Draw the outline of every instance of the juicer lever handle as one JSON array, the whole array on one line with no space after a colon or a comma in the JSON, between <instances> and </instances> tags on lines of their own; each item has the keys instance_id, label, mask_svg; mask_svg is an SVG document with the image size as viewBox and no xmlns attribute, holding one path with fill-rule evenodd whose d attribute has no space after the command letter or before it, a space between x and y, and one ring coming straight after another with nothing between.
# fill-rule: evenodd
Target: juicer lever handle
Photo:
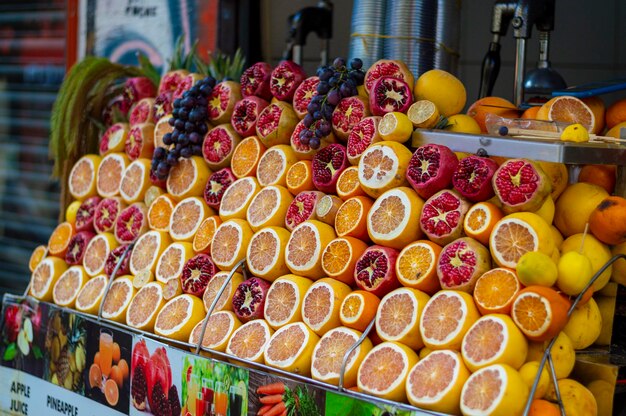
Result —
<instances>
[{"instance_id":1,"label":"juicer lever handle","mask_svg":"<svg viewBox=\"0 0 626 416\"><path fill-rule=\"evenodd\" d=\"M501 45L496 42L490 42L489 49L483 60L481 71L481 75L479 95L479 99L487 96L491 96L497 78L499 73L501 60L500 57L500 53Z\"/></svg>"}]
</instances>

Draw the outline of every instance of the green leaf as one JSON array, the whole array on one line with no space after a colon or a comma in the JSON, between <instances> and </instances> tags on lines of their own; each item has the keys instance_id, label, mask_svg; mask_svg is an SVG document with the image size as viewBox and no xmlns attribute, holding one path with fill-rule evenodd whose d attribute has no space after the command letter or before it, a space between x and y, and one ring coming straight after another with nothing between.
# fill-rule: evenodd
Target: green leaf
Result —
<instances>
[{"instance_id":1,"label":"green leaf","mask_svg":"<svg viewBox=\"0 0 626 416\"><path fill-rule=\"evenodd\" d=\"M44 358L41 350L39 346L34 344L32 346L33 353L35 358L38 359Z\"/></svg>"},{"instance_id":2,"label":"green leaf","mask_svg":"<svg viewBox=\"0 0 626 416\"><path fill-rule=\"evenodd\" d=\"M9 344L8 345L4 353L3 358L4 361L10 361L14 359L17 353L17 349L16 344L17 343L13 342Z\"/></svg>"},{"instance_id":3,"label":"green leaf","mask_svg":"<svg viewBox=\"0 0 626 416\"><path fill-rule=\"evenodd\" d=\"M141 69L146 77L150 79L155 86L158 86L160 82L160 74L144 53L138 53L138 59Z\"/></svg>"}]
</instances>

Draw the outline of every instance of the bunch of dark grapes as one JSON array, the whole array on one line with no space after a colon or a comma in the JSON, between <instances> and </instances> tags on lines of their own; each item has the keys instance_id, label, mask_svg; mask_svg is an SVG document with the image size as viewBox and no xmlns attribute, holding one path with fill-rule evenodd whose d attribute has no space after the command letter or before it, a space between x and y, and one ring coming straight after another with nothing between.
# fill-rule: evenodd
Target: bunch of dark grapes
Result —
<instances>
[{"instance_id":1,"label":"bunch of dark grapes","mask_svg":"<svg viewBox=\"0 0 626 416\"><path fill-rule=\"evenodd\" d=\"M172 114L169 123L173 128L172 133L166 133L163 137L163 142L167 147L157 147L153 154L151 168L158 179L163 180L167 178L172 167L176 165L180 157L189 158L194 155L202 156L202 144L204 137L208 130L208 99L216 83L214 77L208 76L183 93L182 97L174 100Z\"/></svg>"},{"instance_id":2,"label":"bunch of dark grapes","mask_svg":"<svg viewBox=\"0 0 626 416\"><path fill-rule=\"evenodd\" d=\"M300 140L303 144L308 145L313 149L319 149L322 139L330 134L332 130L331 122L333 111L342 98L358 95L357 87L363 84L365 74L362 69L363 63L361 59L355 58L350 61L350 68L347 67L345 59L338 57L333 61L332 65L319 67L317 72L320 82L317 87L318 94L312 98L307 108L308 114L304 117L303 122L306 128L300 132Z\"/></svg>"}]
</instances>

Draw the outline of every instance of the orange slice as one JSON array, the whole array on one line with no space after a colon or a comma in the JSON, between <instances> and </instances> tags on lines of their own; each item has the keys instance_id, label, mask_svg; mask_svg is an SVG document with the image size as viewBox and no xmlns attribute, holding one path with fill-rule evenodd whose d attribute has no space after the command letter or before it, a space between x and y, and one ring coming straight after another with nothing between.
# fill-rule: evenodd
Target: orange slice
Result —
<instances>
[{"instance_id":1,"label":"orange slice","mask_svg":"<svg viewBox=\"0 0 626 416\"><path fill-rule=\"evenodd\" d=\"M207 349L224 352L233 333L237 329L241 327L241 323L233 311L220 311L214 313L206 319L208 319L202 341L202 347ZM193 329L189 337L189 344L197 345L200 339L201 331L204 321L200 320Z\"/></svg>"},{"instance_id":2,"label":"orange slice","mask_svg":"<svg viewBox=\"0 0 626 416\"><path fill-rule=\"evenodd\" d=\"M431 295L441 289L437 275L436 268L437 262L442 249L439 245L428 240L418 240L407 245L400 253L396 261L396 274L398 279L403 286L420 290Z\"/></svg>"},{"instance_id":3,"label":"orange slice","mask_svg":"<svg viewBox=\"0 0 626 416\"><path fill-rule=\"evenodd\" d=\"M127 277L119 277L112 282L106 295L103 301L102 316L103 318L113 320L121 323L125 323L126 313L129 305L136 291L132 284L132 280Z\"/></svg>"},{"instance_id":4,"label":"orange slice","mask_svg":"<svg viewBox=\"0 0 626 416\"><path fill-rule=\"evenodd\" d=\"M140 236L136 242L129 261L129 268L132 274L137 275L140 271L148 270L154 274L158 260L165 249L171 242L168 232L150 231Z\"/></svg>"},{"instance_id":5,"label":"orange slice","mask_svg":"<svg viewBox=\"0 0 626 416\"><path fill-rule=\"evenodd\" d=\"M213 215L206 218L200 225L193 239L193 250L197 253L208 253L216 230L222 221L218 215Z\"/></svg>"},{"instance_id":6,"label":"orange slice","mask_svg":"<svg viewBox=\"0 0 626 416\"><path fill-rule=\"evenodd\" d=\"M245 220L237 219L231 219L221 224L216 230L211 247L211 256L216 266L223 270L230 270L240 261L245 258L249 243L253 235L253 231Z\"/></svg>"},{"instance_id":7,"label":"orange slice","mask_svg":"<svg viewBox=\"0 0 626 416\"><path fill-rule=\"evenodd\" d=\"M256 136L251 136L242 140L235 148L231 161L231 168L234 174L238 179L249 176L255 176L260 158L266 150L265 146L261 142Z\"/></svg>"},{"instance_id":8,"label":"orange slice","mask_svg":"<svg viewBox=\"0 0 626 416\"><path fill-rule=\"evenodd\" d=\"M158 231L164 231L169 232L170 219L175 206L175 203L169 194L164 194L155 198L149 206L148 215L148 222L150 229Z\"/></svg>"},{"instance_id":9,"label":"orange slice","mask_svg":"<svg viewBox=\"0 0 626 416\"><path fill-rule=\"evenodd\" d=\"M226 353L233 356L252 362L264 364L264 360L263 356L264 350L274 332L269 326L265 320L261 319L257 319L246 323L241 326L234 331L231 336L226 347Z\"/></svg>"},{"instance_id":10,"label":"orange slice","mask_svg":"<svg viewBox=\"0 0 626 416\"><path fill-rule=\"evenodd\" d=\"M266 365L273 367L292 373L306 376L310 375L312 355L313 350L320 338L302 322L296 322L284 326L277 330L271 338L264 351L264 358Z\"/></svg>"},{"instance_id":11,"label":"orange slice","mask_svg":"<svg viewBox=\"0 0 626 416\"><path fill-rule=\"evenodd\" d=\"M93 196L97 196L96 179L98 170L102 160L100 156L91 154L82 157L76 162L72 168L68 177L68 189L73 198L81 201Z\"/></svg>"},{"instance_id":12,"label":"orange slice","mask_svg":"<svg viewBox=\"0 0 626 416\"><path fill-rule=\"evenodd\" d=\"M516 296L521 289L521 285L514 270L503 268L495 268L488 271L478 278L474 289L473 296L476 305L482 315L493 313L498 313L509 314L514 300Z\"/></svg>"},{"instance_id":13,"label":"orange slice","mask_svg":"<svg viewBox=\"0 0 626 416\"><path fill-rule=\"evenodd\" d=\"M253 275L269 281L273 281L277 278L290 272L285 262L285 250L291 234L288 230L280 227L273 226L260 229L254 234L250 240L247 250L246 259L248 269Z\"/></svg>"},{"instance_id":14,"label":"orange slice","mask_svg":"<svg viewBox=\"0 0 626 416\"><path fill-rule=\"evenodd\" d=\"M583 125L589 132L596 131L596 126L599 122L596 118L591 108L581 100L572 96L558 96L551 99L542 105L535 117L540 120L560 121L569 124L574 124L578 123Z\"/></svg>"},{"instance_id":15,"label":"orange slice","mask_svg":"<svg viewBox=\"0 0 626 416\"><path fill-rule=\"evenodd\" d=\"M523 379L515 369L505 364L497 364L479 370L473 373L464 384L461 394L460 403L461 412L465 415L513 415L522 414L529 397L529 390Z\"/></svg>"},{"instance_id":16,"label":"orange slice","mask_svg":"<svg viewBox=\"0 0 626 416\"><path fill-rule=\"evenodd\" d=\"M87 274L92 277L97 275L103 273L106 261L111 251L118 247L119 244L112 233L105 232L97 235L92 238L86 248L83 260L83 265Z\"/></svg>"},{"instance_id":17,"label":"orange slice","mask_svg":"<svg viewBox=\"0 0 626 416\"><path fill-rule=\"evenodd\" d=\"M74 227L71 223L67 222L63 222L56 227L52 233L49 239L48 244L49 255L53 256L64 257L66 253L69 246L71 240L75 233Z\"/></svg>"},{"instance_id":18,"label":"orange slice","mask_svg":"<svg viewBox=\"0 0 626 416\"><path fill-rule=\"evenodd\" d=\"M556 290L547 287L534 285L523 289L516 296L511 307L511 315L516 325L524 334L529 339L533 341L545 341L550 339L557 335L565 326L567 322L567 313L570 307L570 302Z\"/></svg>"},{"instance_id":19,"label":"orange slice","mask_svg":"<svg viewBox=\"0 0 626 416\"><path fill-rule=\"evenodd\" d=\"M37 266L45 257L47 253L48 248L44 245L38 245L33 251L29 259L29 269L32 273Z\"/></svg>"},{"instance_id":20,"label":"orange slice","mask_svg":"<svg viewBox=\"0 0 626 416\"><path fill-rule=\"evenodd\" d=\"M132 327L140 330L152 332L154 328L154 324L158 313L165 303L162 290L162 285L156 282L150 282L143 286L132 299L128 307L126 314L126 324Z\"/></svg>"},{"instance_id":21,"label":"orange slice","mask_svg":"<svg viewBox=\"0 0 626 416\"><path fill-rule=\"evenodd\" d=\"M122 198L126 203L143 202L146 191L151 185L150 176L151 162L149 159L139 158L128 165L124 172L120 186L120 194Z\"/></svg>"},{"instance_id":22,"label":"orange slice","mask_svg":"<svg viewBox=\"0 0 626 416\"><path fill-rule=\"evenodd\" d=\"M358 168L359 180L364 191L371 197L376 198L389 189L407 185L407 181L405 176L407 167L412 156L411 151L402 144L390 141L383 141L373 144L364 151L359 161Z\"/></svg>"},{"instance_id":23,"label":"orange slice","mask_svg":"<svg viewBox=\"0 0 626 416\"><path fill-rule=\"evenodd\" d=\"M340 175L337 181L336 190L337 194L341 199L345 201L353 197L358 196L365 195L365 193L361 187L359 180L358 173L358 166L348 166Z\"/></svg>"},{"instance_id":24,"label":"orange slice","mask_svg":"<svg viewBox=\"0 0 626 416\"><path fill-rule=\"evenodd\" d=\"M464 231L466 235L475 239L485 245L489 244L489 238L496 223L503 217L503 213L497 206L490 202L480 202L473 205L468 211L464 218L463 225Z\"/></svg>"},{"instance_id":25,"label":"orange slice","mask_svg":"<svg viewBox=\"0 0 626 416\"><path fill-rule=\"evenodd\" d=\"M310 279L291 274L288 274L277 279L273 282L266 296L264 308L264 316L268 323L273 329L277 329L288 324L294 323L302 320L301 308L303 299L307 291L313 283Z\"/></svg>"},{"instance_id":26,"label":"orange slice","mask_svg":"<svg viewBox=\"0 0 626 416\"><path fill-rule=\"evenodd\" d=\"M177 201L193 196L202 196L204 191L205 186L212 172L211 171L202 157L198 156L193 156L190 158L181 158L178 163L172 168L166 182L167 192Z\"/></svg>"},{"instance_id":27,"label":"orange slice","mask_svg":"<svg viewBox=\"0 0 626 416\"><path fill-rule=\"evenodd\" d=\"M426 305L420 319L420 331L425 345L432 350L450 349L459 350L464 336L472 325L477 321L480 315L476 307L470 294L463 292L452 290L441 290L431 297Z\"/></svg>"},{"instance_id":28,"label":"orange slice","mask_svg":"<svg viewBox=\"0 0 626 416\"><path fill-rule=\"evenodd\" d=\"M75 305L77 310L85 313L95 315L98 313L101 302L105 292L108 279L106 275L102 274L90 279L86 282L76 297Z\"/></svg>"},{"instance_id":29,"label":"orange slice","mask_svg":"<svg viewBox=\"0 0 626 416\"><path fill-rule=\"evenodd\" d=\"M202 297L205 310L208 313L211 306L218 292L225 283L230 273L231 272L220 271L213 276L209 282L204 292ZM226 286L215 307L214 311L227 310L232 310L232 299L238 285L244 281L243 275L240 273L234 273L230 281Z\"/></svg>"},{"instance_id":30,"label":"orange slice","mask_svg":"<svg viewBox=\"0 0 626 416\"><path fill-rule=\"evenodd\" d=\"M191 242L203 221L209 216L215 214L212 210L201 197L193 196L181 200L174 208L170 217L169 228L169 233L173 240L180 241Z\"/></svg>"},{"instance_id":31,"label":"orange slice","mask_svg":"<svg viewBox=\"0 0 626 416\"><path fill-rule=\"evenodd\" d=\"M377 244L398 249L404 248L409 242L414 241L421 237L422 233L419 222L420 215L424 202L413 189L406 187L400 187L387 191L377 198L369 212L367 218L367 227L368 233L373 242Z\"/></svg>"},{"instance_id":32,"label":"orange slice","mask_svg":"<svg viewBox=\"0 0 626 416\"><path fill-rule=\"evenodd\" d=\"M323 270L326 275L349 285L354 285L354 268L357 261L368 246L365 242L352 237L338 237L330 242L324 249L322 253L322 266Z\"/></svg>"},{"instance_id":33,"label":"orange slice","mask_svg":"<svg viewBox=\"0 0 626 416\"><path fill-rule=\"evenodd\" d=\"M357 196L348 199L340 206L335 217L335 230L338 236L343 237L353 237L365 241L369 241L369 236L367 230L367 218L370 210L374 203L368 196Z\"/></svg>"},{"instance_id":34,"label":"orange slice","mask_svg":"<svg viewBox=\"0 0 626 416\"><path fill-rule=\"evenodd\" d=\"M470 371L474 372L481 368L495 364L506 364L518 369L525 362L528 349L528 342L520 330L508 315L498 314L490 314L480 318L472 325L463 338L461 349L463 360Z\"/></svg>"},{"instance_id":35,"label":"orange slice","mask_svg":"<svg viewBox=\"0 0 626 416\"><path fill-rule=\"evenodd\" d=\"M226 190L223 195L219 211L219 215L223 222L224 221L234 218L245 219L249 205L256 194L261 190L261 186L255 177L244 177L232 183Z\"/></svg>"},{"instance_id":36,"label":"orange slice","mask_svg":"<svg viewBox=\"0 0 626 416\"><path fill-rule=\"evenodd\" d=\"M111 153L103 157L97 171L97 180L96 184L98 196L99 195L104 198L113 197L119 194L120 190L120 187L125 170L130 163L130 160L126 154L122 153Z\"/></svg>"},{"instance_id":37,"label":"orange slice","mask_svg":"<svg viewBox=\"0 0 626 416\"><path fill-rule=\"evenodd\" d=\"M88 278L84 268L81 266L72 266L65 271L58 279L54 285L52 292L52 298L55 304L63 307L74 308L76 299L79 293L87 279Z\"/></svg>"},{"instance_id":38,"label":"orange slice","mask_svg":"<svg viewBox=\"0 0 626 416\"><path fill-rule=\"evenodd\" d=\"M351 291L350 286L331 278L322 278L311 285L304 296L301 309L302 318L303 322L317 334L321 336L331 329L340 326L339 314L342 301Z\"/></svg>"},{"instance_id":39,"label":"orange slice","mask_svg":"<svg viewBox=\"0 0 626 416\"><path fill-rule=\"evenodd\" d=\"M324 273L321 263L321 256L323 249L336 236L333 228L326 224L316 220L308 220L298 225L292 232L285 251L285 261L289 269L292 273L311 278L316 279L323 277Z\"/></svg>"},{"instance_id":40,"label":"orange slice","mask_svg":"<svg viewBox=\"0 0 626 416\"><path fill-rule=\"evenodd\" d=\"M409 371L419 359L417 354L410 348L400 343L394 342L383 342L372 349L366 356L358 370L357 383L359 391L386 399L401 402L406 401L406 397L405 384Z\"/></svg>"},{"instance_id":41,"label":"orange slice","mask_svg":"<svg viewBox=\"0 0 626 416\"><path fill-rule=\"evenodd\" d=\"M329 331L322 337L314 348L311 366L311 375L313 379L331 384L338 385L343 361L348 349L356 343L361 335L361 332L348 328L342 327L338 327ZM373 346L371 341L367 337L349 356L346 365L343 382L343 387L348 388L356 386L356 382L358 369L366 355L372 350Z\"/></svg>"},{"instance_id":42,"label":"orange slice","mask_svg":"<svg viewBox=\"0 0 626 416\"><path fill-rule=\"evenodd\" d=\"M460 399L463 386L470 374L457 351L447 350L433 351L415 365L410 371L406 382L406 390L408 399L411 404L420 408L448 414L460 414Z\"/></svg>"},{"instance_id":43,"label":"orange slice","mask_svg":"<svg viewBox=\"0 0 626 416\"><path fill-rule=\"evenodd\" d=\"M52 301L53 289L60 276L66 271L68 267L64 260L60 258L52 256L49 256L42 260L35 269L32 274L31 279L30 294L37 299L46 302Z\"/></svg>"},{"instance_id":44,"label":"orange slice","mask_svg":"<svg viewBox=\"0 0 626 416\"><path fill-rule=\"evenodd\" d=\"M294 196L304 191L315 190L312 178L312 162L309 160L301 160L292 165L288 170L286 176L286 186L290 193Z\"/></svg>"},{"instance_id":45,"label":"orange slice","mask_svg":"<svg viewBox=\"0 0 626 416\"><path fill-rule=\"evenodd\" d=\"M269 148L260 158L257 170L257 179L262 186L279 185L286 186L286 178L288 169L299 160L290 145L282 144Z\"/></svg>"},{"instance_id":46,"label":"orange slice","mask_svg":"<svg viewBox=\"0 0 626 416\"><path fill-rule=\"evenodd\" d=\"M364 331L365 329L375 317L381 300L375 295L369 292L362 290L355 290L346 296L343 301L340 308L340 322L346 327L355 329L359 331Z\"/></svg>"},{"instance_id":47,"label":"orange slice","mask_svg":"<svg viewBox=\"0 0 626 416\"><path fill-rule=\"evenodd\" d=\"M155 334L185 342L188 341L192 330L203 318L205 314L204 308L201 300L195 296L186 294L182 294L175 297L170 300L162 307L157 316L154 327Z\"/></svg>"},{"instance_id":48,"label":"orange slice","mask_svg":"<svg viewBox=\"0 0 626 416\"><path fill-rule=\"evenodd\" d=\"M158 282L165 283L172 279L179 279L185 264L189 259L193 257L194 253L191 243L185 242L174 242L165 248L158 259L155 270L155 277Z\"/></svg>"},{"instance_id":49,"label":"orange slice","mask_svg":"<svg viewBox=\"0 0 626 416\"><path fill-rule=\"evenodd\" d=\"M292 201L293 197L285 187L278 185L264 187L258 192L251 201L246 214L246 218L251 228L255 231L265 227L272 226L285 227L285 216Z\"/></svg>"},{"instance_id":50,"label":"orange slice","mask_svg":"<svg viewBox=\"0 0 626 416\"><path fill-rule=\"evenodd\" d=\"M381 299L376 316L376 331L379 337L384 341L392 341L399 342L412 348L417 350L424 346L423 340L419 330L420 324L420 318L426 305L429 300L429 296L423 292L410 288L399 288L390 292Z\"/></svg>"}]
</instances>

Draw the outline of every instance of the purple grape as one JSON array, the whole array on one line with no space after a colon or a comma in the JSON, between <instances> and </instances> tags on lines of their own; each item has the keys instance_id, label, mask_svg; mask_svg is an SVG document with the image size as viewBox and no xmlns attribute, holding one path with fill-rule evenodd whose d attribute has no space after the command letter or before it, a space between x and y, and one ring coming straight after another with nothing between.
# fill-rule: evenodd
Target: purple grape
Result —
<instances>
[{"instance_id":1,"label":"purple grape","mask_svg":"<svg viewBox=\"0 0 626 416\"><path fill-rule=\"evenodd\" d=\"M361 69L363 65L363 61L359 58L353 58L350 62L350 67L357 70Z\"/></svg>"},{"instance_id":2,"label":"purple grape","mask_svg":"<svg viewBox=\"0 0 626 416\"><path fill-rule=\"evenodd\" d=\"M193 157L193 149L190 147L186 147L181 150L181 157L186 158L190 158L192 155Z\"/></svg>"},{"instance_id":3,"label":"purple grape","mask_svg":"<svg viewBox=\"0 0 626 416\"><path fill-rule=\"evenodd\" d=\"M321 140L317 137L314 137L310 139L308 145L313 149L317 149L319 148L321 144Z\"/></svg>"},{"instance_id":4,"label":"purple grape","mask_svg":"<svg viewBox=\"0 0 626 416\"><path fill-rule=\"evenodd\" d=\"M172 144L173 142L172 133L167 133L163 135L163 139L162 140L164 144L168 146Z\"/></svg>"},{"instance_id":5,"label":"purple grape","mask_svg":"<svg viewBox=\"0 0 626 416\"><path fill-rule=\"evenodd\" d=\"M330 105L335 106L338 104L341 99L341 98L340 94L338 90L334 89L335 90L330 91L327 96L327 101Z\"/></svg>"}]
</instances>

